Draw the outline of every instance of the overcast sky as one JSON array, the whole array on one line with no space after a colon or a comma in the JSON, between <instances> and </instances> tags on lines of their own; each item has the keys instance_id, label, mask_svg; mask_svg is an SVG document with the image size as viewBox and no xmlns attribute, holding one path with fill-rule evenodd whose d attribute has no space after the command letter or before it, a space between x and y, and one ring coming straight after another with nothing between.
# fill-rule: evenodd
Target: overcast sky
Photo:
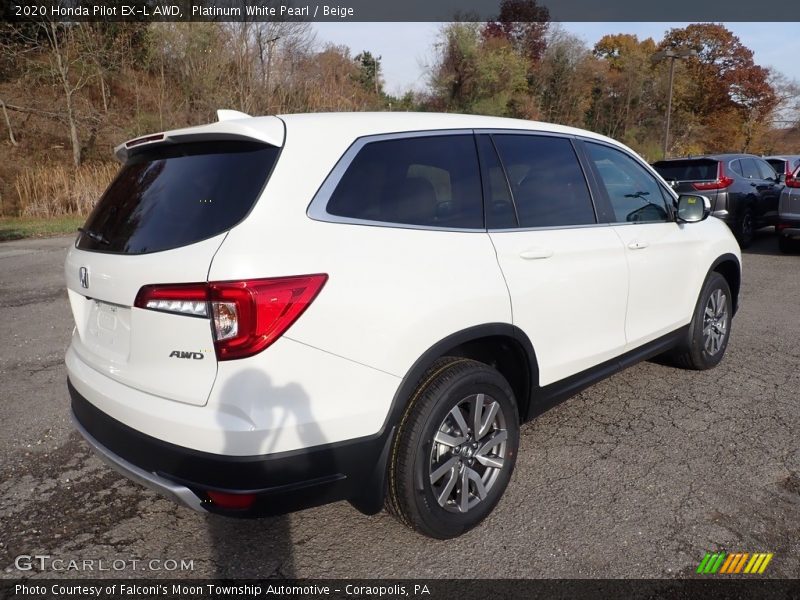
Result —
<instances>
[{"instance_id":1,"label":"overcast sky","mask_svg":"<svg viewBox=\"0 0 800 600\"><path fill-rule=\"evenodd\" d=\"M348 45L355 54L366 49L382 57L382 65L387 91L396 94L411 88L422 89L425 84L425 66L430 62L432 45L440 26L436 23L315 23L319 41ZM753 50L755 62L762 66L775 68L790 78L800 80L800 37L797 23L723 23L726 27L739 37L743 44ZM658 42L667 30L674 27L684 27L689 23L561 23L560 26L584 39L590 47L604 35L612 33L635 33L641 40L651 36Z\"/></svg>"}]
</instances>

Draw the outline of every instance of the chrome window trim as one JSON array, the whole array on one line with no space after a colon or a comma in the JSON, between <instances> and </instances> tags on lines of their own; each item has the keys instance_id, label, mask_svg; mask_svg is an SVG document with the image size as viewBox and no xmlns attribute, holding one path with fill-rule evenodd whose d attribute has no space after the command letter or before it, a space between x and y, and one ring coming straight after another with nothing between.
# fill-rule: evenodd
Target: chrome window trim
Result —
<instances>
[{"instance_id":1,"label":"chrome window trim","mask_svg":"<svg viewBox=\"0 0 800 600\"><path fill-rule=\"evenodd\" d=\"M397 223L339 216L327 212L327 205L335 189L361 149L368 143L399 139L456 135L502 134L548 136L599 144L620 151L641 165L656 178L656 183L661 185L661 178L650 166L621 147L590 137L563 132L543 131L533 129L497 128L475 128L471 129L442 129L375 134L357 137L339 159L315 194L305 212L310 219L320 222L410 230L462 233L503 233L565 230L615 226L625 224L635 225L638 223L612 223L598 222L590 224L492 229L485 228L456 228ZM587 180L587 186L593 206L593 210L597 211L591 187ZM677 200L678 195L667 186L663 186ZM580 158L576 157L583 172L583 167Z\"/></svg>"},{"instance_id":2,"label":"chrome window trim","mask_svg":"<svg viewBox=\"0 0 800 600\"><path fill-rule=\"evenodd\" d=\"M520 228L522 227L513 228L491 229L487 231L490 233L504 233L527 232L541 231L562 230L584 229L602 227L610 227L615 224L609 223L595 223L593 224L565 225L555 226L530 227Z\"/></svg>"},{"instance_id":3,"label":"chrome window trim","mask_svg":"<svg viewBox=\"0 0 800 600\"><path fill-rule=\"evenodd\" d=\"M400 139L428 137L438 137L460 135L474 135L474 129L437 129L431 130L390 133L363 136L356 139L344 153L325 179L308 206L306 213L309 218L316 221L332 223L414 230L455 232L460 233L485 233L487 228L456 228L398 223L340 216L331 214L327 210L327 205L333 193L360 150L369 143ZM478 159L476 150L476 164Z\"/></svg>"}]
</instances>

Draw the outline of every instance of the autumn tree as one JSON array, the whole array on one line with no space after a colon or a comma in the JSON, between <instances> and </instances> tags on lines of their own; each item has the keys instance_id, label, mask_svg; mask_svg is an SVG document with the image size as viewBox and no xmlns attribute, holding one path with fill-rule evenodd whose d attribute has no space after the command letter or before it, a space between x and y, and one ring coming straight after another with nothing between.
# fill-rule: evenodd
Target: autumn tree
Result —
<instances>
[{"instance_id":1,"label":"autumn tree","mask_svg":"<svg viewBox=\"0 0 800 600\"><path fill-rule=\"evenodd\" d=\"M501 37L486 37L481 35L481 25L476 23L452 23L442 27L437 48L437 56L428 76L431 89L431 107L439 110L509 116L514 114L514 100L526 92L527 59L515 51L511 42Z\"/></svg>"},{"instance_id":2,"label":"autumn tree","mask_svg":"<svg viewBox=\"0 0 800 600\"><path fill-rule=\"evenodd\" d=\"M629 143L634 143L640 138L642 129L649 125L653 117L654 93L653 79L654 73L651 64L651 58L657 44L650 38L640 41L635 34L614 34L604 36L595 45L592 52L599 61L593 86L591 107L587 116L587 126L606 135L619 138Z\"/></svg>"},{"instance_id":3,"label":"autumn tree","mask_svg":"<svg viewBox=\"0 0 800 600\"><path fill-rule=\"evenodd\" d=\"M507 40L512 46L515 51L529 60L531 65L535 65L541 58L547 46L546 38L549 26L549 10L545 7L539 6L535 0L502 0L497 20L486 23L482 30L483 36L487 38L499 38Z\"/></svg>"},{"instance_id":4,"label":"autumn tree","mask_svg":"<svg viewBox=\"0 0 800 600\"><path fill-rule=\"evenodd\" d=\"M674 48L691 48L697 50L697 56L685 59L685 71L691 83L686 90L675 98L678 110L694 113L703 125L707 151L750 150L755 130L769 120L778 100L770 83L768 70L754 63L752 51L741 43L739 39L722 24L691 24L684 28L671 29L659 45L659 49Z\"/></svg>"},{"instance_id":5,"label":"autumn tree","mask_svg":"<svg viewBox=\"0 0 800 600\"><path fill-rule=\"evenodd\" d=\"M530 92L538 98L540 119L552 122L583 127L590 106L592 82L595 78L596 61L580 38L561 29L554 29L549 35L547 48L538 67Z\"/></svg>"}]
</instances>

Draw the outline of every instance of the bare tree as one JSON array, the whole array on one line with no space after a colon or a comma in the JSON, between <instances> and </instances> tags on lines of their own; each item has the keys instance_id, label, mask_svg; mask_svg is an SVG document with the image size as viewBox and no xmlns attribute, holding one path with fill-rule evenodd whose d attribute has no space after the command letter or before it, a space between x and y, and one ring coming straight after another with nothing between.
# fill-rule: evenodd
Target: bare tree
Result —
<instances>
[{"instance_id":1,"label":"bare tree","mask_svg":"<svg viewBox=\"0 0 800 600\"><path fill-rule=\"evenodd\" d=\"M43 21L32 25L28 24L15 30L13 34L13 43L6 43L2 49L17 59L27 61L29 69L34 73L42 67L40 57L44 56L47 60L47 75L58 88L64 101L64 109L62 113L39 112L53 115L64 123L68 129L74 165L80 166L82 158L82 151L79 133L79 121L76 108L76 95L90 80L92 75L87 66L86 50L76 35L76 28L74 24ZM37 112L35 108L26 112Z\"/></svg>"}]
</instances>

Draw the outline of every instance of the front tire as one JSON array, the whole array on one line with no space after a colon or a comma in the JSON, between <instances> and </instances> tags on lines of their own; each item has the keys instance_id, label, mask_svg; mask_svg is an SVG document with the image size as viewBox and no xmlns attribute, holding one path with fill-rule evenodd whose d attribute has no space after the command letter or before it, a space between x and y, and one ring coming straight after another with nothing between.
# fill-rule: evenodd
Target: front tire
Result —
<instances>
[{"instance_id":1,"label":"front tire","mask_svg":"<svg viewBox=\"0 0 800 600\"><path fill-rule=\"evenodd\" d=\"M416 531L437 539L447 539L459 536L477 525L493 510L508 484L514 467L519 441L519 416L514 394L505 378L496 370L485 364L464 358L446 357L437 361L422 378L405 411L393 444L388 473L387 508L402 522Z\"/></svg>"},{"instance_id":2,"label":"front tire","mask_svg":"<svg viewBox=\"0 0 800 600\"><path fill-rule=\"evenodd\" d=\"M729 285L723 276L716 272L712 272L707 279L701 291L689 329L688 340L675 352L674 359L678 366L689 369L704 370L715 367L723 358L729 341L733 311L732 297Z\"/></svg>"}]
</instances>

